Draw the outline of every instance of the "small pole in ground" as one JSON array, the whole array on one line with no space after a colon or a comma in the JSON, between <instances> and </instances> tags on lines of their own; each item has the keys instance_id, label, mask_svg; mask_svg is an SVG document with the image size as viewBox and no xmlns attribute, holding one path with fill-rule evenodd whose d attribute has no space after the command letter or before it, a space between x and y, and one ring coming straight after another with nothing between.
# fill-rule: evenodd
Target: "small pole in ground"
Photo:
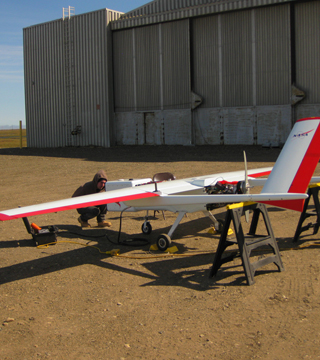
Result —
<instances>
[{"instance_id":1,"label":"small pole in ground","mask_svg":"<svg viewBox=\"0 0 320 360\"><path fill-rule=\"evenodd\" d=\"M20 133L20 149L22 149L22 122L20 119L19 123Z\"/></svg>"}]
</instances>

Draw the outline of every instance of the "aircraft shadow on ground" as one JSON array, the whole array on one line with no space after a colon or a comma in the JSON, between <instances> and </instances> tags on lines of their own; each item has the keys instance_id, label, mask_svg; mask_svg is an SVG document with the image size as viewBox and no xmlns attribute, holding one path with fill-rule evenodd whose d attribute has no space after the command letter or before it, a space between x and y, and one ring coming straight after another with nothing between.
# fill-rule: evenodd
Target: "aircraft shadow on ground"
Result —
<instances>
[{"instance_id":1,"label":"aircraft shadow on ground","mask_svg":"<svg viewBox=\"0 0 320 360\"><path fill-rule=\"evenodd\" d=\"M146 279L148 281L142 286L179 286L189 288L200 291L219 287L225 284L216 285L216 279L210 279L209 274L214 254L204 254L189 256L185 258L177 258L173 257L167 258L162 258L160 261L152 262L152 256L160 256L158 252L151 255L146 254L146 262L142 264L149 272L141 271L115 264L111 264L104 260L110 255L101 254L94 249L86 247L81 248L52 255L1 268L0 285L24 279L40 276L62 270L87 264L98 266L107 270L118 271L129 275L138 276ZM235 280L234 285L240 285L243 279L240 266L239 271L234 274L240 274L242 278ZM121 254L127 253L122 247ZM45 249L39 250L45 253ZM97 246L101 247L98 242ZM153 274L149 274L150 270ZM181 267L183 268L180 272Z\"/></svg>"},{"instance_id":2,"label":"aircraft shadow on ground","mask_svg":"<svg viewBox=\"0 0 320 360\"><path fill-rule=\"evenodd\" d=\"M151 256L148 252L150 244L144 245L140 243L135 249L142 250L147 260L141 264L149 271L141 271L105 261L110 255L100 252L95 248L87 246L92 244L104 252L120 247L120 254L131 252L134 248L121 242L125 239L134 237L133 235L122 233L119 242L118 231L107 229L95 229L81 230L78 226L59 224L58 242L74 242L76 238L81 240L80 248L66 251L53 255L47 252L48 256L1 268L0 284L6 283L54 272L73 267L89 264L103 268L145 278L147 282L142 286L179 286L201 291L218 288L222 286L238 286L247 285L244 271L239 258L239 266L233 263L225 264L220 268L214 278L208 277L215 257L215 251L198 254L191 254L193 249L180 243L178 239L173 241L173 245L178 246L179 252L177 256L164 257L164 253L154 252ZM300 235L299 242L293 243L291 238L277 238L280 251L292 248L310 241L317 240L317 236L310 235ZM34 240L30 237L16 241L6 241L0 242L0 248L31 247L35 246ZM209 219L205 218L190 221L180 225L182 232L191 226L194 232L199 231L208 226ZM256 271L255 277L265 274L278 271L276 265L274 270L266 270L262 268ZM312 244L305 248L319 247L320 243ZM169 227L156 230L158 233L167 231ZM46 253L46 247L38 248L42 253ZM154 257L161 255L161 260L155 260ZM149 236L137 234L147 240ZM212 238L219 241L219 235Z\"/></svg>"},{"instance_id":3,"label":"aircraft shadow on ground","mask_svg":"<svg viewBox=\"0 0 320 360\"><path fill-rule=\"evenodd\" d=\"M112 270L146 278L148 282L145 286L163 285L180 286L202 290L216 286L213 281L208 279L208 270L212 261L214 254L199 254L181 258L171 257L163 253L155 252L152 255L148 254L149 245L138 248L145 251L146 260L150 261L155 256L167 256L171 259L164 258L155 262L154 266L148 262L142 265L149 271L147 272L140 271L104 261L109 255L101 253L94 248L85 246L78 249L70 250L56 254L50 254L42 258L32 260L2 268L1 271L0 284L2 284L54 272L73 267L89 264ZM102 229L92 229L81 231L78 226L68 225L56 225L59 229L58 242L71 241L73 242L75 239L86 240L84 244L90 245L94 239L94 246L99 248L102 252L106 252L116 248L121 248L120 254L125 254L132 251L132 247L117 243L117 232L107 229L108 237L113 239L112 242L108 241L105 235L106 231ZM30 235L29 239L22 239L18 241L6 241L0 243L1 248L18 247L33 247L36 245ZM181 267L187 268L200 267L204 269L192 270L192 276L184 270L180 273L175 271ZM188 248L179 244L180 252L188 252ZM40 247L38 250L45 254L46 247ZM150 275L150 271L155 273ZM58 246L59 244L50 246Z\"/></svg>"},{"instance_id":4,"label":"aircraft shadow on ground","mask_svg":"<svg viewBox=\"0 0 320 360\"><path fill-rule=\"evenodd\" d=\"M215 253L205 253L188 256L164 258L154 261L145 251L146 257L146 261L141 264L149 271L147 272L141 271L115 264L111 264L104 260L110 255L100 253L94 248L85 246L80 248L66 251L58 254L50 254L42 258L32 260L2 268L1 273L0 284L2 284L33 277L87 264L98 266L107 270L119 271L131 275L144 278L148 281L142 286L179 286L193 289L199 291L203 291L209 289L219 288L222 286L235 286L246 285L244 270L241 265L241 261L236 267L232 262L231 266L223 265L214 278L209 277L211 267L214 259ZM7 245L1 247L34 246L33 240L24 239L19 241L2 242L1 245L8 243ZM59 225L64 232L63 237L70 240L74 240L74 238L82 238L77 234L73 234L74 226L64 226ZM106 241L97 238L95 244L101 251L105 252L117 247ZM121 255L131 251L133 247L121 246ZM263 274L272 272L278 270L270 270L264 271L263 269L256 272L256 276ZM85 236L81 239L88 240L87 245L92 242ZM45 253L47 248L40 248L39 251ZM184 246L183 253L187 253L189 249ZM164 255L157 253L152 254L155 256ZM145 247L146 251L149 247Z\"/></svg>"}]
</instances>

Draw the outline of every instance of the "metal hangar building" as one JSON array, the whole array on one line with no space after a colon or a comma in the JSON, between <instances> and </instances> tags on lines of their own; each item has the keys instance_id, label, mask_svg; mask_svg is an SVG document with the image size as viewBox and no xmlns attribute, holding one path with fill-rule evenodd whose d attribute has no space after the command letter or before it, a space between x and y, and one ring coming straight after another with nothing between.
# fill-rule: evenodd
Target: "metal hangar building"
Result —
<instances>
[{"instance_id":1,"label":"metal hangar building","mask_svg":"<svg viewBox=\"0 0 320 360\"><path fill-rule=\"evenodd\" d=\"M117 145L253 145L278 146L284 143L295 121L302 117L320 116L320 69L319 64L320 0L155 0L126 14L106 9L75 16L71 7L61 19L24 28L24 60L27 142L29 147L99 146L106 147Z\"/></svg>"}]
</instances>

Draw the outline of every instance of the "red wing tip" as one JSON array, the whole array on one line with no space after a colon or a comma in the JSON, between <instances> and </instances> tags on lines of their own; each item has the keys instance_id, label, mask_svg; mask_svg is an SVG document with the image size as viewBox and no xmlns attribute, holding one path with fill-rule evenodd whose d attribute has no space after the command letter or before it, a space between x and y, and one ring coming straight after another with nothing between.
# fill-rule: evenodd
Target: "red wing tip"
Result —
<instances>
[{"instance_id":1,"label":"red wing tip","mask_svg":"<svg viewBox=\"0 0 320 360\"><path fill-rule=\"evenodd\" d=\"M0 214L0 221L5 221L13 219L11 218L13 217L7 216L9 215Z\"/></svg>"},{"instance_id":2,"label":"red wing tip","mask_svg":"<svg viewBox=\"0 0 320 360\"><path fill-rule=\"evenodd\" d=\"M300 199L298 200L283 200L265 201L261 201L261 203L287 209L296 211L301 212L303 211L305 199Z\"/></svg>"}]
</instances>

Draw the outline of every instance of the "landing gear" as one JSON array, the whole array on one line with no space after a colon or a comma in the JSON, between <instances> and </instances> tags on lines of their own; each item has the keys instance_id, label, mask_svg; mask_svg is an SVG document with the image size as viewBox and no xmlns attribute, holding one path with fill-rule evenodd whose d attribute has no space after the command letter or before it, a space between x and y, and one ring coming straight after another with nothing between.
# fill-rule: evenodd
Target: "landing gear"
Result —
<instances>
[{"instance_id":1,"label":"landing gear","mask_svg":"<svg viewBox=\"0 0 320 360\"><path fill-rule=\"evenodd\" d=\"M211 212L207 210L208 211L203 211L204 215L205 215L210 218L213 222L214 229L219 233L223 233L222 232L224 225L224 220L222 219L217 219Z\"/></svg>"},{"instance_id":2,"label":"landing gear","mask_svg":"<svg viewBox=\"0 0 320 360\"><path fill-rule=\"evenodd\" d=\"M158 237L157 241L157 245L159 250L163 251L167 250L168 246L169 248L171 244L171 239L169 235L165 234L162 234Z\"/></svg>"},{"instance_id":3,"label":"landing gear","mask_svg":"<svg viewBox=\"0 0 320 360\"><path fill-rule=\"evenodd\" d=\"M219 228L217 229L216 229L218 233L222 233L223 228L225 224L224 220L222 219L217 219L217 220L219 224Z\"/></svg>"},{"instance_id":4,"label":"landing gear","mask_svg":"<svg viewBox=\"0 0 320 360\"><path fill-rule=\"evenodd\" d=\"M149 221L145 221L142 225L141 229L143 234L150 234L152 231L152 227Z\"/></svg>"},{"instance_id":5,"label":"landing gear","mask_svg":"<svg viewBox=\"0 0 320 360\"><path fill-rule=\"evenodd\" d=\"M171 246L171 237L176 228L186 213L187 212L179 212L178 216L177 217L168 234L161 234L158 238L156 243L158 248L160 251L164 251L169 247ZM144 234L150 234L152 230L152 229L151 225L147 219L148 219L148 211L141 229Z\"/></svg>"}]
</instances>

